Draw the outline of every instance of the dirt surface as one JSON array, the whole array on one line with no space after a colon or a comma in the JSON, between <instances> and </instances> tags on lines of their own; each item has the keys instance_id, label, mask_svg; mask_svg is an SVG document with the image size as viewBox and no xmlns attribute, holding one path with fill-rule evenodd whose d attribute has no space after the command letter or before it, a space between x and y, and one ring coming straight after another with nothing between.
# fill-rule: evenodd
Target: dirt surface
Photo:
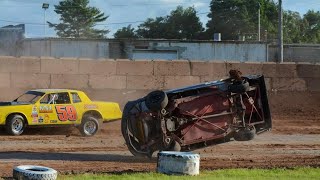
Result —
<instances>
[{"instance_id":1,"label":"dirt surface","mask_svg":"<svg viewBox=\"0 0 320 180\"><path fill-rule=\"evenodd\" d=\"M127 149L124 143L120 130L120 121L104 124L102 129L98 134L93 137L82 137L76 128L63 129L59 128L33 129L27 129L25 134L18 136L7 136L2 129L0 133L0 177L12 177L12 167L20 165L41 165L50 167L58 170L60 174L82 173L89 172L110 172L114 173L119 172L133 172L156 171L156 153L154 158L150 159L133 157ZM204 148L194 151L201 155L201 170L209 169L230 168L265 168L284 167L307 166L320 167L320 115L319 96L304 97L297 101L292 101L292 96L289 95L283 99L271 97L272 104L271 105L273 120L273 130L259 135L252 141L242 142L233 141ZM306 103L301 105L292 104L290 107L282 105L286 99L289 101ZM305 100L309 98L308 102Z\"/></svg>"},{"instance_id":2,"label":"dirt surface","mask_svg":"<svg viewBox=\"0 0 320 180\"><path fill-rule=\"evenodd\" d=\"M156 171L156 158L151 159L139 158L133 157L128 151L124 143L120 130L120 121L110 123L104 124L103 128L96 136L88 138L80 136L76 129L58 129L54 128L40 129L27 129L27 133L21 136L8 136L2 133L0 137L0 144L1 148L0 155L0 177L8 177L12 176L12 167L19 165L43 165L56 169L61 174L92 172L127 172ZM274 128L271 132L267 132L257 136L254 140L245 142L238 142L234 141L205 148L194 151L201 154L201 169L236 168L242 167L247 168L259 167L264 168L282 167L309 166L320 167L320 114L302 114L301 116L283 115L275 115L274 120Z\"/></svg>"}]
</instances>

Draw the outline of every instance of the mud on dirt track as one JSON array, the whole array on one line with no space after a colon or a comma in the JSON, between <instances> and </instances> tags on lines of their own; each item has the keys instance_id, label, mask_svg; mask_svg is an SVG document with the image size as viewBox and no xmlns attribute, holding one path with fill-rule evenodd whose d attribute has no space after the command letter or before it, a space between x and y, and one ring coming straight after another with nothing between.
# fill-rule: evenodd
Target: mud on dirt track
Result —
<instances>
[{"instance_id":1,"label":"mud on dirt track","mask_svg":"<svg viewBox=\"0 0 320 180\"><path fill-rule=\"evenodd\" d=\"M120 120L115 122L104 124L102 129L95 137L81 137L80 133L75 129L58 129L54 128L40 129L27 129L26 133L20 136L7 136L1 129L0 138L0 177L12 177L12 167L19 165L41 165L50 167L58 170L60 174L95 172L127 172L156 171L156 158L149 159L133 157L128 151L124 143L120 130ZM201 154L201 170L209 169L228 168L265 168L284 167L307 166L320 167L320 113L313 111L313 113L297 113L273 115L273 130L257 136L254 140L245 142L239 142L233 141L226 143L208 147L194 151Z\"/></svg>"}]
</instances>

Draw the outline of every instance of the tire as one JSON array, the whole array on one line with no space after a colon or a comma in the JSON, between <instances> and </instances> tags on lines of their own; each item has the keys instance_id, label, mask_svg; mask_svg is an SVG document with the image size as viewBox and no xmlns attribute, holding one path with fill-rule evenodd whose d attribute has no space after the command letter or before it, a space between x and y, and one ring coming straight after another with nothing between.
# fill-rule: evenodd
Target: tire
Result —
<instances>
[{"instance_id":1,"label":"tire","mask_svg":"<svg viewBox=\"0 0 320 180\"><path fill-rule=\"evenodd\" d=\"M234 138L237 141L248 141L254 139L256 132L255 128L254 127L254 126L250 127L243 128L239 130L235 133Z\"/></svg>"},{"instance_id":2,"label":"tire","mask_svg":"<svg viewBox=\"0 0 320 180\"><path fill-rule=\"evenodd\" d=\"M81 134L84 136L89 137L87 136L92 136L96 134L100 127L98 119L97 120L94 116L90 115L84 115L84 118L83 116L81 124L79 128Z\"/></svg>"},{"instance_id":3,"label":"tire","mask_svg":"<svg viewBox=\"0 0 320 180\"><path fill-rule=\"evenodd\" d=\"M57 177L57 171L51 168L41 166L23 165L22 166L18 166L13 169L13 178L19 180L55 180Z\"/></svg>"},{"instance_id":4,"label":"tire","mask_svg":"<svg viewBox=\"0 0 320 180\"><path fill-rule=\"evenodd\" d=\"M249 83L247 82L242 82L244 83L236 84L232 84L228 86L229 91L233 93L243 93L249 90Z\"/></svg>"},{"instance_id":5,"label":"tire","mask_svg":"<svg viewBox=\"0 0 320 180\"><path fill-rule=\"evenodd\" d=\"M164 91L156 90L158 91L153 91L149 93L146 97L145 103L148 108L149 109L153 111L158 111L165 108L167 106L168 102L168 98L165 92Z\"/></svg>"},{"instance_id":6,"label":"tire","mask_svg":"<svg viewBox=\"0 0 320 180\"><path fill-rule=\"evenodd\" d=\"M201 155L190 152L179 152L163 151L158 153L157 172L172 175L177 175L175 174L184 175L197 175L199 174L200 160L200 156Z\"/></svg>"},{"instance_id":7,"label":"tire","mask_svg":"<svg viewBox=\"0 0 320 180\"><path fill-rule=\"evenodd\" d=\"M140 153L138 152L131 146L129 138L130 138L127 129L128 123L127 123L129 116L130 111L136 104L141 102L143 100L139 100L135 101L130 101L125 105L121 121L121 131L125 141L128 149L131 153L132 154L137 157L145 157L148 155L146 154Z\"/></svg>"},{"instance_id":8,"label":"tire","mask_svg":"<svg viewBox=\"0 0 320 180\"><path fill-rule=\"evenodd\" d=\"M169 151L173 151L180 152L181 150L181 146L177 141L172 141L174 142L171 142L170 146L166 149Z\"/></svg>"},{"instance_id":9,"label":"tire","mask_svg":"<svg viewBox=\"0 0 320 180\"><path fill-rule=\"evenodd\" d=\"M23 133L24 130L26 126L26 122L24 118L20 115L16 114L14 115L10 115L6 123L6 130L8 134L12 135L17 136Z\"/></svg>"}]
</instances>

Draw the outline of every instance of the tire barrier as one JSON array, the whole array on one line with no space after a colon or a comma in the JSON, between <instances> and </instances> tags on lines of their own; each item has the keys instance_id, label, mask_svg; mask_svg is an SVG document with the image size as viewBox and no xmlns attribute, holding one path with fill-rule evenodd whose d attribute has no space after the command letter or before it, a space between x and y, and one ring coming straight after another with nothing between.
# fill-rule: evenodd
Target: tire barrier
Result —
<instances>
[{"instance_id":1,"label":"tire barrier","mask_svg":"<svg viewBox=\"0 0 320 180\"><path fill-rule=\"evenodd\" d=\"M42 166L24 165L20 165L22 166L18 166L13 169L13 178L17 180L56 180L57 178L57 171L51 168L46 167Z\"/></svg>"},{"instance_id":2,"label":"tire barrier","mask_svg":"<svg viewBox=\"0 0 320 180\"><path fill-rule=\"evenodd\" d=\"M163 151L158 153L157 172L167 174L171 174L192 175L199 175L200 160L200 156L199 154L195 154L191 152L181 152L167 151Z\"/></svg>"}]
</instances>

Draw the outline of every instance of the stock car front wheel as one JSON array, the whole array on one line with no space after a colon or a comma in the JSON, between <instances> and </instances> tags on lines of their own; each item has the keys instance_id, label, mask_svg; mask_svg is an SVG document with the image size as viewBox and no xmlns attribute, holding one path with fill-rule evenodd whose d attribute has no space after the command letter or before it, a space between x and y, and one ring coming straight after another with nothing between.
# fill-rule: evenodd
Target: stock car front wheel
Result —
<instances>
[{"instance_id":1,"label":"stock car front wheel","mask_svg":"<svg viewBox=\"0 0 320 180\"><path fill-rule=\"evenodd\" d=\"M83 119L82 120L81 124L79 128L80 131L83 136L92 136L96 134L99 128L99 123L98 118L97 120L94 116L90 115L84 115Z\"/></svg>"},{"instance_id":2,"label":"stock car front wheel","mask_svg":"<svg viewBox=\"0 0 320 180\"><path fill-rule=\"evenodd\" d=\"M7 133L13 135L17 136L23 133L24 130L26 125L25 120L21 115L15 114L14 115L10 115L7 120L6 125L6 129Z\"/></svg>"},{"instance_id":3,"label":"stock car front wheel","mask_svg":"<svg viewBox=\"0 0 320 180\"><path fill-rule=\"evenodd\" d=\"M149 155L146 153L141 153L137 151L137 148L139 148L139 143L130 135L128 125L129 127L129 123L128 121L130 120L129 115L130 117L130 112L134 107L137 103L141 103L143 100L142 99L134 101L129 101L125 106L123 112L121 123L121 131L127 146L128 150L135 156L140 157L145 157Z\"/></svg>"}]
</instances>

